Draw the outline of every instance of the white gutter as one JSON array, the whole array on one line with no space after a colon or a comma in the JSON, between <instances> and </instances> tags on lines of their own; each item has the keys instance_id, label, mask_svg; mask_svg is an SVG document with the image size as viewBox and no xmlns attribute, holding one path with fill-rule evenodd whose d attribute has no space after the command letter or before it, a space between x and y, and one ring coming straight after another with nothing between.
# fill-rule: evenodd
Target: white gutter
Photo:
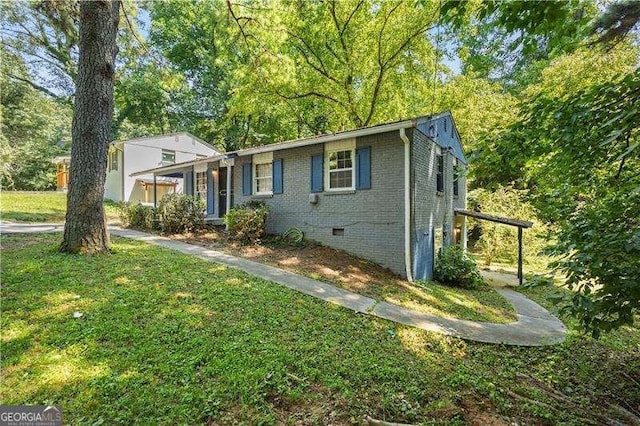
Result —
<instances>
[{"instance_id":1,"label":"white gutter","mask_svg":"<svg viewBox=\"0 0 640 426\"><path fill-rule=\"evenodd\" d=\"M417 119L410 119L397 122L384 124L368 127L311 137L250 148L243 149L186 162L140 171L130 174L133 177L145 174L165 172L191 166L198 164L216 161L226 158L237 157L307 146L340 140L365 136L415 127Z\"/></svg>"},{"instance_id":2,"label":"white gutter","mask_svg":"<svg viewBox=\"0 0 640 426\"><path fill-rule=\"evenodd\" d=\"M392 123L384 124L352 130L306 138L296 140L277 143L235 151L239 156L243 156L273 151L301 147L340 140L365 136L393 131L414 126L416 121L412 119Z\"/></svg>"},{"instance_id":3,"label":"white gutter","mask_svg":"<svg viewBox=\"0 0 640 426\"><path fill-rule=\"evenodd\" d=\"M413 282L411 259L411 234L410 185L410 142L406 135L405 128L403 127L399 129L400 137L404 143L404 226L405 230L404 234L405 244L405 269L408 282Z\"/></svg>"}]
</instances>

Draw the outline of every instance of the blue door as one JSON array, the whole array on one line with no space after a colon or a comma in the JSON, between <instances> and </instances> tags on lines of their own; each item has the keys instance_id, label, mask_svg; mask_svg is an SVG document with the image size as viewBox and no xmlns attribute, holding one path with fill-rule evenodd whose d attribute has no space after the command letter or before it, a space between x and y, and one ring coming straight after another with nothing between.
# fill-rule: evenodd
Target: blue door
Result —
<instances>
[{"instance_id":1,"label":"blue door","mask_svg":"<svg viewBox=\"0 0 640 426\"><path fill-rule=\"evenodd\" d=\"M416 231L414 242L414 263L413 267L414 279L419 280L431 280L433 276L434 256L434 233L433 227L428 228Z\"/></svg>"}]
</instances>

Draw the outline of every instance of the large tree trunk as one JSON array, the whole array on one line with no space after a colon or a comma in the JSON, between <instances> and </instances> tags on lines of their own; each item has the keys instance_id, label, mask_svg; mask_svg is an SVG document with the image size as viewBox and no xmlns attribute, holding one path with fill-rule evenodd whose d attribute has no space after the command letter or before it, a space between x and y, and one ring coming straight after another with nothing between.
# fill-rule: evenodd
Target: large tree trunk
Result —
<instances>
[{"instance_id":1,"label":"large tree trunk","mask_svg":"<svg viewBox=\"0 0 640 426\"><path fill-rule=\"evenodd\" d=\"M80 33L78 75L75 96L72 130L72 141L69 189L67 197L67 209L64 238L59 251L75 253L94 253L106 251L109 245L109 236L107 232L103 201L106 172L107 156L114 105L113 95L115 68L115 59L117 51L116 39L119 17L120 0L80 1Z\"/></svg>"}]
</instances>

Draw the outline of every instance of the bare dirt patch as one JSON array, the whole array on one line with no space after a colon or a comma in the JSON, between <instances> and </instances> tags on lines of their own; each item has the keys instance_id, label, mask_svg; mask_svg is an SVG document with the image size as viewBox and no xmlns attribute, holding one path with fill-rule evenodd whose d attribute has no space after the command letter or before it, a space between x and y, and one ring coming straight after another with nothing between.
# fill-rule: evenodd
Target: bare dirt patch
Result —
<instances>
[{"instance_id":1,"label":"bare dirt patch","mask_svg":"<svg viewBox=\"0 0 640 426\"><path fill-rule=\"evenodd\" d=\"M305 241L298 245L291 245L278 236L267 235L258 245L244 245L233 240L221 229L216 228L207 232L196 234L174 235L171 238L271 265L315 279L334 284L353 292L379 300L383 300L419 311L442 316L489 322L508 323L516 320L515 312L509 303L492 289L470 290L447 287L432 283L412 284L382 266L347 253L310 241Z\"/></svg>"}]
</instances>

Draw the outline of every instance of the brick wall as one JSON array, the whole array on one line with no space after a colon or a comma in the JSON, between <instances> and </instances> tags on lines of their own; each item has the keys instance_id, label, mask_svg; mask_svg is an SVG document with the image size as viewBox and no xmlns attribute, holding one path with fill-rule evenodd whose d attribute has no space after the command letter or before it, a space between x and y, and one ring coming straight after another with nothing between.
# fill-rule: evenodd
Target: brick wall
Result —
<instances>
[{"instance_id":1,"label":"brick wall","mask_svg":"<svg viewBox=\"0 0 640 426\"><path fill-rule=\"evenodd\" d=\"M318 204L309 203L310 187L310 160L312 156L323 152L323 145L316 145L273 152L273 159L283 159L283 194L275 194L269 197L242 196L242 164L251 161L251 157L240 157L236 159L234 170L234 204L240 204L253 199L263 200L272 208L267 224L268 232L278 234L292 227L300 228L308 238L329 246L344 250L377 263L397 273L404 275L404 269L403 181L404 147L398 132L390 132L356 139L356 148L371 146L371 189L339 194L324 192L318 194ZM333 236L333 228L344 228L344 236Z\"/></svg>"},{"instance_id":2,"label":"brick wall","mask_svg":"<svg viewBox=\"0 0 640 426\"><path fill-rule=\"evenodd\" d=\"M436 175L437 171L436 152L436 144L419 131L413 129L411 133L412 147L412 161L411 165L412 187L412 258L414 279L431 279L435 247L451 245L453 233L453 208L464 208L466 201L466 177L459 178L459 195L454 198L453 191L453 155L444 150L444 191L438 193L436 189Z\"/></svg>"}]
</instances>

